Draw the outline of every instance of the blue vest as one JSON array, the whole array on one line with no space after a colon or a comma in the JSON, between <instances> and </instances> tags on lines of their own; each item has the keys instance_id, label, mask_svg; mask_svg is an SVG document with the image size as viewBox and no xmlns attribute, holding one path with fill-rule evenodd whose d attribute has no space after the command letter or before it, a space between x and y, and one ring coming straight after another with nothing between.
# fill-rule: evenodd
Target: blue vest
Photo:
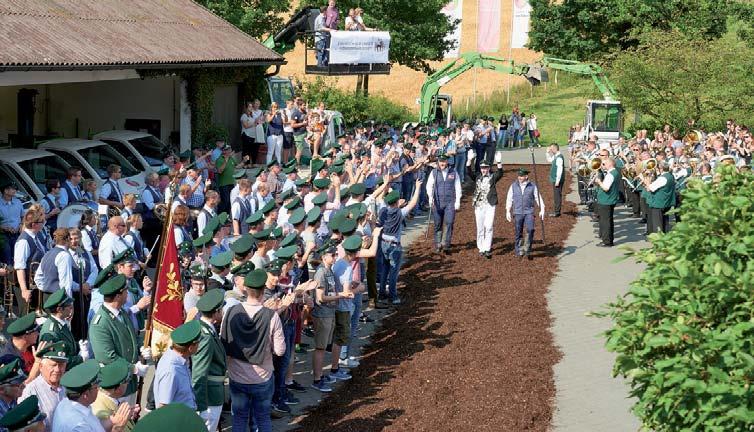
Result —
<instances>
[{"instance_id":1,"label":"blue vest","mask_svg":"<svg viewBox=\"0 0 754 432\"><path fill-rule=\"evenodd\" d=\"M136 256L139 261L144 262L146 257L145 258L143 250L144 248L143 243L140 237L135 234L131 230L123 236L128 236L132 238L133 242L133 248Z\"/></svg>"},{"instance_id":2,"label":"blue vest","mask_svg":"<svg viewBox=\"0 0 754 432\"><path fill-rule=\"evenodd\" d=\"M456 200L455 187L455 183L457 174L454 169L448 168L448 172L444 180L442 175L438 169L434 169L434 180L435 180L433 192L434 200L435 204L439 207L443 207L446 205L454 205Z\"/></svg>"},{"instance_id":3,"label":"blue vest","mask_svg":"<svg viewBox=\"0 0 754 432\"><path fill-rule=\"evenodd\" d=\"M44 287L39 287L43 292L52 293L60 289L58 271L55 262L56 257L61 253L68 253L59 247L55 247L44 255L40 263L40 268L44 275Z\"/></svg>"},{"instance_id":4,"label":"blue vest","mask_svg":"<svg viewBox=\"0 0 754 432\"><path fill-rule=\"evenodd\" d=\"M239 221L240 226L241 234L248 232L248 225L245 220L251 215L251 210L250 203L245 199L240 197L236 197L234 202L239 204L240 208Z\"/></svg>"},{"instance_id":5,"label":"blue vest","mask_svg":"<svg viewBox=\"0 0 754 432\"><path fill-rule=\"evenodd\" d=\"M527 183L522 193L521 189L518 184L518 182L515 182L512 187L513 194L513 214L534 214L534 206L536 199L534 191L535 189L534 184L530 182Z\"/></svg>"},{"instance_id":6,"label":"blue vest","mask_svg":"<svg viewBox=\"0 0 754 432\"><path fill-rule=\"evenodd\" d=\"M91 259L90 255L88 251L82 249L81 257L84 261L83 276L78 265L74 260L74 265L72 271L73 281L77 283L81 284L82 281L86 281L88 277L92 272Z\"/></svg>"},{"instance_id":7,"label":"blue vest","mask_svg":"<svg viewBox=\"0 0 754 432\"><path fill-rule=\"evenodd\" d=\"M152 196L153 202L156 205L163 201L163 197L158 193L151 186L147 186L144 190L145 193L149 193ZM145 208L144 215L144 219L149 220L157 219L156 218L152 209Z\"/></svg>"},{"instance_id":8,"label":"blue vest","mask_svg":"<svg viewBox=\"0 0 754 432\"><path fill-rule=\"evenodd\" d=\"M98 250L99 248L99 239L94 229L91 230L85 229L83 230L90 239L91 241L92 249L94 250Z\"/></svg>"},{"instance_id":9,"label":"blue vest","mask_svg":"<svg viewBox=\"0 0 754 432\"><path fill-rule=\"evenodd\" d=\"M29 280L34 276L29 274L30 264L34 262L40 262L46 250L41 250L38 248L34 238L24 231L23 230L19 236L18 240L25 240L29 247L29 255L26 260L26 275Z\"/></svg>"},{"instance_id":10,"label":"blue vest","mask_svg":"<svg viewBox=\"0 0 754 432\"><path fill-rule=\"evenodd\" d=\"M117 186L117 184L110 179L106 179L104 183L110 184L111 188L110 193L106 199L110 201L118 202L122 202L122 197Z\"/></svg>"},{"instance_id":11,"label":"blue vest","mask_svg":"<svg viewBox=\"0 0 754 432\"><path fill-rule=\"evenodd\" d=\"M81 200L82 193L79 187L76 187L77 191L78 191L78 195L75 194L74 191L69 184L68 181L64 181L62 184L63 187L66 191L68 198L68 205Z\"/></svg>"},{"instance_id":12,"label":"blue vest","mask_svg":"<svg viewBox=\"0 0 754 432\"><path fill-rule=\"evenodd\" d=\"M50 231L54 231L57 227L57 220L58 216L56 214L55 216L48 218L46 223L50 230ZM50 211L46 213L48 213L49 214L52 210L56 208L56 204L55 203L50 197L46 195L43 199L48 204Z\"/></svg>"}]
</instances>

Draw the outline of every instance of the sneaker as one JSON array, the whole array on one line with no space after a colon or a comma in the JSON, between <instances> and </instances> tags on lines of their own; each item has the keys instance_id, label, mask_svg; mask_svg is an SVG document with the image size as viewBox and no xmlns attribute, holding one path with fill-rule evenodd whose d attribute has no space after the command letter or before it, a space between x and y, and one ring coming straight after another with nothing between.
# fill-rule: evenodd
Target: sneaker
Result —
<instances>
[{"instance_id":1,"label":"sneaker","mask_svg":"<svg viewBox=\"0 0 754 432\"><path fill-rule=\"evenodd\" d=\"M277 413L290 414L291 412L291 408L284 403L278 403L276 404L272 404L272 411L279 412Z\"/></svg>"},{"instance_id":2,"label":"sneaker","mask_svg":"<svg viewBox=\"0 0 754 432\"><path fill-rule=\"evenodd\" d=\"M332 392L332 388L325 381L323 375L323 379L322 379L318 382L313 382L311 387L321 392L326 393Z\"/></svg>"},{"instance_id":3,"label":"sneaker","mask_svg":"<svg viewBox=\"0 0 754 432\"><path fill-rule=\"evenodd\" d=\"M299 399L294 396L290 394L289 393L286 397L285 402L284 400L285 405L296 405L300 403Z\"/></svg>"},{"instance_id":4,"label":"sneaker","mask_svg":"<svg viewBox=\"0 0 754 432\"><path fill-rule=\"evenodd\" d=\"M359 319L360 322L365 323L369 323L375 321L367 315L363 313Z\"/></svg>"},{"instance_id":5,"label":"sneaker","mask_svg":"<svg viewBox=\"0 0 754 432\"><path fill-rule=\"evenodd\" d=\"M305 354L307 351L304 347L299 344L297 344L295 348L295 353L300 354Z\"/></svg>"},{"instance_id":6,"label":"sneaker","mask_svg":"<svg viewBox=\"0 0 754 432\"><path fill-rule=\"evenodd\" d=\"M350 368L348 369L357 367L361 364L360 363L357 359L352 356L346 359L342 359L339 361L339 365L343 367Z\"/></svg>"},{"instance_id":7,"label":"sneaker","mask_svg":"<svg viewBox=\"0 0 754 432\"><path fill-rule=\"evenodd\" d=\"M331 371L330 377L335 379L339 381L346 381L351 379L352 377L350 374L340 369L339 369L334 372Z\"/></svg>"},{"instance_id":8,"label":"sneaker","mask_svg":"<svg viewBox=\"0 0 754 432\"><path fill-rule=\"evenodd\" d=\"M314 337L314 333L313 329L309 326L308 326L303 329L303 334L309 337Z\"/></svg>"},{"instance_id":9,"label":"sneaker","mask_svg":"<svg viewBox=\"0 0 754 432\"><path fill-rule=\"evenodd\" d=\"M334 384L337 380L333 377L328 374L322 376L322 381L329 385L330 384Z\"/></svg>"},{"instance_id":10,"label":"sneaker","mask_svg":"<svg viewBox=\"0 0 754 432\"><path fill-rule=\"evenodd\" d=\"M340 352L339 358L342 359L346 359L348 355L348 347L346 346L342 346Z\"/></svg>"},{"instance_id":11,"label":"sneaker","mask_svg":"<svg viewBox=\"0 0 754 432\"><path fill-rule=\"evenodd\" d=\"M401 302L400 298L397 298L393 299L391 303L394 305L400 305L401 303Z\"/></svg>"},{"instance_id":12,"label":"sneaker","mask_svg":"<svg viewBox=\"0 0 754 432\"><path fill-rule=\"evenodd\" d=\"M295 380L294 379L291 383L286 385L287 389L291 391L300 392L305 392L306 390L304 386L303 386Z\"/></svg>"}]
</instances>

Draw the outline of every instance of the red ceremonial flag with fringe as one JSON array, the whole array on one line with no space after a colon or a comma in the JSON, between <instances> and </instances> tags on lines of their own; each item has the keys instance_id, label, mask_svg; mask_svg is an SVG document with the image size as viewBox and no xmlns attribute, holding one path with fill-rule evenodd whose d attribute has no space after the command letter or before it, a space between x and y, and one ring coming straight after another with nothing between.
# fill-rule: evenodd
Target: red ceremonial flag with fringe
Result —
<instances>
[{"instance_id":1,"label":"red ceremonial flag with fringe","mask_svg":"<svg viewBox=\"0 0 754 432\"><path fill-rule=\"evenodd\" d=\"M154 357L158 357L167 350L170 345L170 335L173 330L183 324L185 318L184 314L183 299L184 290L181 284L181 269L178 256L173 227L171 223L166 232L167 237L163 243L162 260L159 264L154 302L152 313L151 348Z\"/></svg>"}]
</instances>

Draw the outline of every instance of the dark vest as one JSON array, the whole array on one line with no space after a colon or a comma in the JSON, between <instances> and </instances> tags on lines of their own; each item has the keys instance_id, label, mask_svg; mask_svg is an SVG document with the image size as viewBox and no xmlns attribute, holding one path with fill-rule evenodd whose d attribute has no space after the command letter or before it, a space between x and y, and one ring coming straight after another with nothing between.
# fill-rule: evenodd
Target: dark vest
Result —
<instances>
[{"instance_id":1,"label":"dark vest","mask_svg":"<svg viewBox=\"0 0 754 432\"><path fill-rule=\"evenodd\" d=\"M67 253L66 251L58 247L54 247L44 255L40 263L40 268L44 275L44 287L38 287L41 291L48 293L53 293L59 289L60 289L59 278L59 274L55 262L56 257L61 253Z\"/></svg>"},{"instance_id":2,"label":"dark vest","mask_svg":"<svg viewBox=\"0 0 754 432\"><path fill-rule=\"evenodd\" d=\"M553 160L551 164L550 174L549 178L551 183L555 184L557 177L557 161L559 160L563 161L564 159L562 154L558 154ZM565 165L562 161L562 169L560 183L561 186L564 182L565 174Z\"/></svg>"},{"instance_id":3,"label":"dark vest","mask_svg":"<svg viewBox=\"0 0 754 432\"><path fill-rule=\"evenodd\" d=\"M517 181L512 185L513 205L513 214L534 214L534 205L536 201L534 184L530 182L527 183L522 192Z\"/></svg>"},{"instance_id":4,"label":"dark vest","mask_svg":"<svg viewBox=\"0 0 754 432\"><path fill-rule=\"evenodd\" d=\"M155 205L161 203L163 199L162 195L156 191L151 186L147 185L144 190L144 193L149 193L152 197ZM143 214L145 219L152 220L156 219L153 210L145 207Z\"/></svg>"},{"instance_id":5,"label":"dark vest","mask_svg":"<svg viewBox=\"0 0 754 432\"><path fill-rule=\"evenodd\" d=\"M251 215L251 210L250 203L245 199L239 196L235 200L234 202L239 204L240 208L240 212L239 219L241 234L247 233L248 229L248 225L245 220Z\"/></svg>"},{"instance_id":6,"label":"dark vest","mask_svg":"<svg viewBox=\"0 0 754 432\"><path fill-rule=\"evenodd\" d=\"M110 194L106 197L107 200L112 201L118 202L122 202L122 197L120 193L119 189L116 183L110 179L106 179L104 183L110 184L111 188Z\"/></svg>"},{"instance_id":7,"label":"dark vest","mask_svg":"<svg viewBox=\"0 0 754 432\"><path fill-rule=\"evenodd\" d=\"M57 221L58 217L56 214L55 216L48 218L46 223L52 233L57 227ZM57 207L56 203L47 195L42 199L48 204L50 211L46 213L48 214Z\"/></svg>"},{"instance_id":8,"label":"dark vest","mask_svg":"<svg viewBox=\"0 0 754 432\"><path fill-rule=\"evenodd\" d=\"M144 262L146 258L143 251L144 247L143 243L139 235L134 234L132 231L128 231L124 236L128 236L132 238L133 242L133 247L136 256L139 261Z\"/></svg>"},{"instance_id":9,"label":"dark vest","mask_svg":"<svg viewBox=\"0 0 754 432\"><path fill-rule=\"evenodd\" d=\"M72 268L72 273L74 282L81 284L82 281L86 281L88 277L92 272L91 257L88 251L81 249L80 257L83 259L84 263L83 270L83 275L80 268L74 260L74 265Z\"/></svg>"},{"instance_id":10,"label":"dark vest","mask_svg":"<svg viewBox=\"0 0 754 432\"><path fill-rule=\"evenodd\" d=\"M439 207L443 207L446 205L454 205L456 199L455 192L455 183L457 174L454 169L448 168L448 172L444 180L440 170L435 169L433 174L435 180L433 193L435 205Z\"/></svg>"},{"instance_id":11,"label":"dark vest","mask_svg":"<svg viewBox=\"0 0 754 432\"><path fill-rule=\"evenodd\" d=\"M647 203L650 208L666 209L672 207L675 203L675 180L672 174L668 172L661 174L667 179L666 185L657 190L653 193L650 193L647 199Z\"/></svg>"},{"instance_id":12,"label":"dark vest","mask_svg":"<svg viewBox=\"0 0 754 432\"><path fill-rule=\"evenodd\" d=\"M93 251L94 250L98 250L99 246L99 239L94 229L91 230L85 229L83 230L90 239L91 241Z\"/></svg>"},{"instance_id":13,"label":"dark vest","mask_svg":"<svg viewBox=\"0 0 754 432\"><path fill-rule=\"evenodd\" d=\"M29 247L29 255L26 260L26 271L27 287L32 279L33 281L33 275L31 272L31 264L35 262L39 263L45 254L45 250L38 248L34 238L23 230L19 236L18 240L25 240Z\"/></svg>"},{"instance_id":14,"label":"dark vest","mask_svg":"<svg viewBox=\"0 0 754 432\"><path fill-rule=\"evenodd\" d=\"M82 196L82 192L78 186L76 188L78 195L76 195L74 191L66 180L62 184L63 187L66 191L68 198L68 205L75 202L80 201Z\"/></svg>"}]
</instances>

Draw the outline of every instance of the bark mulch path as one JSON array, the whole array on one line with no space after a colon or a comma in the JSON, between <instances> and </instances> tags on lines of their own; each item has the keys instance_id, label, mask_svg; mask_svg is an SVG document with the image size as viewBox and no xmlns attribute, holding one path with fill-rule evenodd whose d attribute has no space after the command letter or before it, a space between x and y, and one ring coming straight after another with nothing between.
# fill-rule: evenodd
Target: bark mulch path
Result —
<instances>
[{"instance_id":1,"label":"bark mulch path","mask_svg":"<svg viewBox=\"0 0 754 432\"><path fill-rule=\"evenodd\" d=\"M547 309L546 292L557 267L557 257L576 219L576 204L565 202L561 218L545 218L547 245L542 245L541 224L537 219L532 262L513 256L513 225L505 220L505 197L509 186L515 179L518 166L506 166L505 175L498 184L499 204L496 211L492 261L479 257L475 241L475 224L469 188L465 190L461 211L457 215L452 251L448 256L433 255L431 242L420 238L409 249L407 262L401 270L399 293L405 301L395 312L383 319L351 380L329 395L300 422L298 431L440 431L457 430L480 431L546 431L551 423L555 392L553 368L560 356L550 331L551 317ZM547 211L552 209L552 188L547 182L550 166L538 166L538 174Z\"/></svg>"}]
</instances>

